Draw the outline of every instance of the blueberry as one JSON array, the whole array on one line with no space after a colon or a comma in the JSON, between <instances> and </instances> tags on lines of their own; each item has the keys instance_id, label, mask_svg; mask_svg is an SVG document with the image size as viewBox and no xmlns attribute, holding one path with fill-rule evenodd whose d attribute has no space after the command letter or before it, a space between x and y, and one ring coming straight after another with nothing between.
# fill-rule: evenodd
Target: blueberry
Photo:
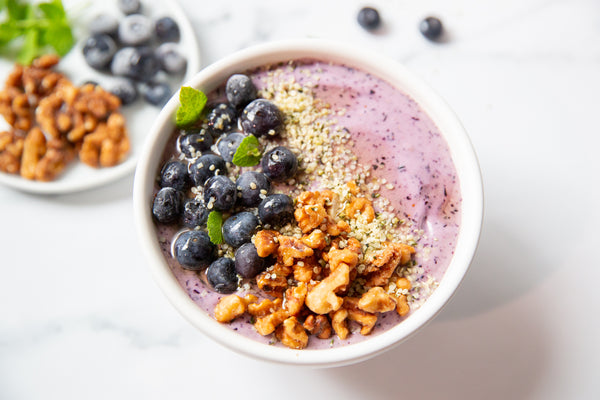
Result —
<instances>
[{"instance_id":1,"label":"blueberry","mask_svg":"<svg viewBox=\"0 0 600 400\"><path fill-rule=\"evenodd\" d=\"M237 132L233 132L221 138L217 143L217 148L220 154L226 162L232 162L234 156L241 142L247 135Z\"/></svg>"},{"instance_id":2,"label":"blueberry","mask_svg":"<svg viewBox=\"0 0 600 400\"><path fill-rule=\"evenodd\" d=\"M205 129L197 128L193 128L191 129L183 130L178 138L177 144L179 151L189 158L193 158L210 149L213 143L213 138Z\"/></svg>"},{"instance_id":3,"label":"blueberry","mask_svg":"<svg viewBox=\"0 0 600 400\"><path fill-rule=\"evenodd\" d=\"M195 198L191 198L186 200L183 207L182 220L183 225L192 229L198 227L204 227L208 218L209 212L204 206L203 202Z\"/></svg>"},{"instance_id":4,"label":"blueberry","mask_svg":"<svg viewBox=\"0 0 600 400\"><path fill-rule=\"evenodd\" d=\"M127 105L131 104L137 100L138 96L138 91L134 82L128 79L123 78L117 80L110 86L109 91L120 99L123 105Z\"/></svg>"},{"instance_id":5,"label":"blueberry","mask_svg":"<svg viewBox=\"0 0 600 400\"><path fill-rule=\"evenodd\" d=\"M234 207L236 199L236 188L234 183L227 177L223 175L217 175L207 180L204 186L204 201L208 210L227 211Z\"/></svg>"},{"instance_id":6,"label":"blueberry","mask_svg":"<svg viewBox=\"0 0 600 400\"><path fill-rule=\"evenodd\" d=\"M139 0L118 0L118 7L123 13L128 14L132 14L137 13L141 11L141 4Z\"/></svg>"},{"instance_id":7,"label":"blueberry","mask_svg":"<svg viewBox=\"0 0 600 400\"><path fill-rule=\"evenodd\" d=\"M256 207L262 200L261 195L266 196L269 192L271 184L270 179L265 174L255 171L246 171L240 175L236 182L236 186L238 190L238 202L242 205L248 207Z\"/></svg>"},{"instance_id":8,"label":"blueberry","mask_svg":"<svg viewBox=\"0 0 600 400\"><path fill-rule=\"evenodd\" d=\"M280 131L283 125L283 116L281 112L275 104L265 99L256 99L248 104L244 109L240 118L242 128L245 133L252 134L257 137L265 135L272 136L277 135Z\"/></svg>"},{"instance_id":9,"label":"blueberry","mask_svg":"<svg viewBox=\"0 0 600 400\"><path fill-rule=\"evenodd\" d=\"M144 99L150 104L161 107L165 105L171 96L171 90L169 86L166 82L145 82L140 86L140 90L142 94Z\"/></svg>"},{"instance_id":10,"label":"blueberry","mask_svg":"<svg viewBox=\"0 0 600 400\"><path fill-rule=\"evenodd\" d=\"M251 212L244 211L236 214L228 218L223 224L222 230L223 232L223 237L226 243L234 247L238 247L245 243L250 242L251 238L259 224L258 218Z\"/></svg>"},{"instance_id":11,"label":"blueberry","mask_svg":"<svg viewBox=\"0 0 600 400\"><path fill-rule=\"evenodd\" d=\"M282 146L278 146L264 154L261 160L261 166L265 175L274 181L284 181L294 176L298 168L298 164L297 157L287 148Z\"/></svg>"},{"instance_id":12,"label":"blueberry","mask_svg":"<svg viewBox=\"0 0 600 400\"><path fill-rule=\"evenodd\" d=\"M363 7L359 12L357 16L357 20L360 26L368 30L373 30L377 28L381 25L381 21L379 13L377 10L371 7Z\"/></svg>"},{"instance_id":13,"label":"blueberry","mask_svg":"<svg viewBox=\"0 0 600 400\"><path fill-rule=\"evenodd\" d=\"M226 87L226 94L228 102L234 107L238 109L245 107L247 104L256 99L257 95L257 89L249 77L242 74L234 74L227 80Z\"/></svg>"},{"instance_id":14,"label":"blueberry","mask_svg":"<svg viewBox=\"0 0 600 400\"><path fill-rule=\"evenodd\" d=\"M206 272L207 279L211 286L219 293L233 293L237 288L238 280L234 262L231 258L221 257L211 263Z\"/></svg>"},{"instance_id":15,"label":"blueberry","mask_svg":"<svg viewBox=\"0 0 600 400\"><path fill-rule=\"evenodd\" d=\"M441 38L443 31L443 27L442 23L439 18L433 17L427 17L420 22L419 29L423 36L430 40L435 41Z\"/></svg>"},{"instance_id":16,"label":"blueberry","mask_svg":"<svg viewBox=\"0 0 600 400\"><path fill-rule=\"evenodd\" d=\"M208 121L208 125L212 132L213 136L217 137L224 133L230 132L235 126L237 121L237 117L236 110L227 104L222 103L213 107L207 117Z\"/></svg>"},{"instance_id":17,"label":"blueberry","mask_svg":"<svg viewBox=\"0 0 600 400\"><path fill-rule=\"evenodd\" d=\"M235 253L235 268L238 274L245 278L253 278L265 269L266 264L264 259L258 256L256 246L250 242L244 244L237 249Z\"/></svg>"},{"instance_id":18,"label":"blueberry","mask_svg":"<svg viewBox=\"0 0 600 400\"><path fill-rule=\"evenodd\" d=\"M83 54L87 64L96 69L103 69L109 65L117 50L117 47L113 39L109 36L105 34L95 34L88 38L85 43L83 49Z\"/></svg>"},{"instance_id":19,"label":"blueberry","mask_svg":"<svg viewBox=\"0 0 600 400\"><path fill-rule=\"evenodd\" d=\"M115 53L111 63L111 71L114 75L123 76L142 81L149 81L157 74L160 69L160 62L156 57L152 49L148 47L123 47Z\"/></svg>"},{"instance_id":20,"label":"blueberry","mask_svg":"<svg viewBox=\"0 0 600 400\"><path fill-rule=\"evenodd\" d=\"M180 39L180 32L179 27L175 20L170 17L163 17L156 20L155 25L155 32L157 39L161 42L178 42Z\"/></svg>"},{"instance_id":21,"label":"blueberry","mask_svg":"<svg viewBox=\"0 0 600 400\"><path fill-rule=\"evenodd\" d=\"M174 245L174 256L184 269L193 270L201 270L209 266L211 262L215 259L216 247L210 240L208 234L202 231L191 230L181 233L176 239Z\"/></svg>"},{"instance_id":22,"label":"blueberry","mask_svg":"<svg viewBox=\"0 0 600 400\"><path fill-rule=\"evenodd\" d=\"M91 20L89 24L89 29L90 33L95 34L106 34L114 37L117 33L119 24L118 20L115 16L108 14L100 14Z\"/></svg>"},{"instance_id":23,"label":"blueberry","mask_svg":"<svg viewBox=\"0 0 600 400\"><path fill-rule=\"evenodd\" d=\"M261 223L273 226L282 225L287 222L293 217L294 209L293 201L290 196L283 194L273 194L262 200L258 207L258 213Z\"/></svg>"},{"instance_id":24,"label":"blueberry","mask_svg":"<svg viewBox=\"0 0 600 400\"><path fill-rule=\"evenodd\" d=\"M125 45L136 46L149 42L153 37L153 27L150 19L140 14L133 14L127 16L119 23L118 34L119 41Z\"/></svg>"},{"instance_id":25,"label":"blueberry","mask_svg":"<svg viewBox=\"0 0 600 400\"><path fill-rule=\"evenodd\" d=\"M178 45L174 43L164 43L157 47L155 52L158 59L160 61L161 67L164 71L170 74L174 74L181 73L185 71L187 65L187 61L180 51Z\"/></svg>"},{"instance_id":26,"label":"blueberry","mask_svg":"<svg viewBox=\"0 0 600 400\"><path fill-rule=\"evenodd\" d=\"M160 187L172 187L177 190L185 192L189 188L190 184L190 177L189 177L187 165L179 161L172 161L165 163L161 171L160 178Z\"/></svg>"},{"instance_id":27,"label":"blueberry","mask_svg":"<svg viewBox=\"0 0 600 400\"><path fill-rule=\"evenodd\" d=\"M171 187L160 188L154 199L152 209L153 216L159 223L168 224L176 222L180 215L182 210L183 194L179 191Z\"/></svg>"},{"instance_id":28,"label":"blueberry","mask_svg":"<svg viewBox=\"0 0 600 400\"><path fill-rule=\"evenodd\" d=\"M227 173L226 162L220 157L213 154L204 154L190 165L190 174L193 181L196 186L203 186L208 179L216 175L220 174L222 175Z\"/></svg>"}]
</instances>

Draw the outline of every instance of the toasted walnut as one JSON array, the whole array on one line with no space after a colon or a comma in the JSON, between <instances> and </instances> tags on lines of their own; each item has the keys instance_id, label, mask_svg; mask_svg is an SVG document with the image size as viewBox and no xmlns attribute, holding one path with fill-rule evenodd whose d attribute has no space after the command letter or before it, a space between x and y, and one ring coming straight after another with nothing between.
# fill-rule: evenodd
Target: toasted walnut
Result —
<instances>
[{"instance_id":1,"label":"toasted walnut","mask_svg":"<svg viewBox=\"0 0 600 400\"><path fill-rule=\"evenodd\" d=\"M332 246L327 254L327 260L330 266L331 270L335 270L341 263L346 264L352 269L357 265L360 253L360 242L353 238L349 238L347 242L349 245L341 249L337 246L340 246L340 241L336 241Z\"/></svg>"},{"instance_id":2,"label":"toasted walnut","mask_svg":"<svg viewBox=\"0 0 600 400\"><path fill-rule=\"evenodd\" d=\"M331 274L321 281L308 292L306 299L306 304L310 310L317 314L327 314L340 308L343 303L343 299L337 296L335 292L341 288L346 287L350 280L350 268L347 264L341 263Z\"/></svg>"},{"instance_id":3,"label":"toasted walnut","mask_svg":"<svg viewBox=\"0 0 600 400\"><path fill-rule=\"evenodd\" d=\"M413 247L405 244L398 243L383 242L383 249L378 253L370 264L366 266L365 273L367 279L365 285L370 287L386 285L389 279L398 265L404 264L410 260L411 256L415 251Z\"/></svg>"},{"instance_id":4,"label":"toasted walnut","mask_svg":"<svg viewBox=\"0 0 600 400\"><path fill-rule=\"evenodd\" d=\"M304 305L307 292L307 287L305 283L301 283L297 286L288 288L285 292L285 300L283 304L283 308L288 311L289 315L298 315L302 309Z\"/></svg>"},{"instance_id":5,"label":"toasted walnut","mask_svg":"<svg viewBox=\"0 0 600 400\"><path fill-rule=\"evenodd\" d=\"M353 195L355 196L359 194L360 190L357 184L353 181L350 181L346 184L349 189L349 192Z\"/></svg>"},{"instance_id":6,"label":"toasted walnut","mask_svg":"<svg viewBox=\"0 0 600 400\"><path fill-rule=\"evenodd\" d=\"M327 316L323 315L315 315L311 314L304 320L303 327L313 335L314 335L321 339L327 339L331 337L332 332L332 328Z\"/></svg>"},{"instance_id":7,"label":"toasted walnut","mask_svg":"<svg viewBox=\"0 0 600 400\"><path fill-rule=\"evenodd\" d=\"M291 266L294 264L294 260L301 260L313 255L314 251L300 240L294 237L282 235L278 237L279 245L277 252L278 259L282 261L284 265Z\"/></svg>"},{"instance_id":8,"label":"toasted walnut","mask_svg":"<svg viewBox=\"0 0 600 400\"><path fill-rule=\"evenodd\" d=\"M24 142L22 159L20 172L22 177L29 179L35 179L36 168L40 160L46 152L46 140L44 135L40 129L36 127L29 132L25 138Z\"/></svg>"},{"instance_id":9,"label":"toasted walnut","mask_svg":"<svg viewBox=\"0 0 600 400\"><path fill-rule=\"evenodd\" d=\"M325 233L319 229L315 229L308 235L303 236L301 239L302 242L308 246L313 249L317 249L322 250L327 244L327 237Z\"/></svg>"},{"instance_id":10,"label":"toasted walnut","mask_svg":"<svg viewBox=\"0 0 600 400\"><path fill-rule=\"evenodd\" d=\"M294 216L299 226L303 233L309 232L314 229L321 227L322 225L326 225L328 221L328 215L324 207L318 204L316 205L307 205L297 206L294 212Z\"/></svg>"},{"instance_id":11,"label":"toasted walnut","mask_svg":"<svg viewBox=\"0 0 600 400\"><path fill-rule=\"evenodd\" d=\"M358 306L359 299L352 297L345 297L343 306L348 312L348 319L357 322L362 326L360 332L362 336L370 334L375 325L377 321L377 317L375 314L361 310Z\"/></svg>"},{"instance_id":12,"label":"toasted walnut","mask_svg":"<svg viewBox=\"0 0 600 400\"><path fill-rule=\"evenodd\" d=\"M85 136L83 142L79 155L81 161L93 167L101 166L106 167L113 166L121 162L127 155L130 149L130 143L128 137L124 119L121 114L113 113L106 123L100 123L95 131Z\"/></svg>"},{"instance_id":13,"label":"toasted walnut","mask_svg":"<svg viewBox=\"0 0 600 400\"><path fill-rule=\"evenodd\" d=\"M285 320L290 316L287 311L280 308L273 312L263 317L257 318L254 324L254 326L258 333L264 336L268 335L274 332L277 326L278 326Z\"/></svg>"},{"instance_id":14,"label":"toasted walnut","mask_svg":"<svg viewBox=\"0 0 600 400\"><path fill-rule=\"evenodd\" d=\"M274 312L276 309L280 309L282 305L282 298L277 298L273 300L269 299L265 299L258 303L252 303L248 304L247 310L250 315L257 317L263 317L269 314Z\"/></svg>"},{"instance_id":15,"label":"toasted walnut","mask_svg":"<svg viewBox=\"0 0 600 400\"><path fill-rule=\"evenodd\" d=\"M283 344L289 348L296 349L302 349L306 347L309 339L305 329L295 316L293 316L286 319L276 330L276 336L281 342Z\"/></svg>"},{"instance_id":16,"label":"toasted walnut","mask_svg":"<svg viewBox=\"0 0 600 400\"><path fill-rule=\"evenodd\" d=\"M236 318L240 316L245 312L247 307L247 303L244 299L239 296L235 294L231 294L220 299L215 307L214 311L215 319L220 322L229 322Z\"/></svg>"},{"instance_id":17,"label":"toasted walnut","mask_svg":"<svg viewBox=\"0 0 600 400\"><path fill-rule=\"evenodd\" d=\"M278 274L269 270L267 270L257 275L256 280L258 287L267 294L276 297L283 297L283 292L288 288L287 277L284 275Z\"/></svg>"},{"instance_id":18,"label":"toasted walnut","mask_svg":"<svg viewBox=\"0 0 600 400\"><path fill-rule=\"evenodd\" d=\"M357 215L361 215L365 218L367 222L372 222L375 215L373 207L371 201L363 197L359 197L357 198L353 198L350 203L346 206L345 210L346 214L349 218L356 219Z\"/></svg>"},{"instance_id":19,"label":"toasted walnut","mask_svg":"<svg viewBox=\"0 0 600 400\"><path fill-rule=\"evenodd\" d=\"M0 133L0 171L15 174L19 172L21 167L21 160L24 144L24 138L22 134L14 131L5 131Z\"/></svg>"},{"instance_id":20,"label":"toasted walnut","mask_svg":"<svg viewBox=\"0 0 600 400\"><path fill-rule=\"evenodd\" d=\"M46 152L37 165L35 173L35 179L42 181L51 181L56 179L57 177L75 157L75 148L65 140L51 139L47 144L47 150Z\"/></svg>"},{"instance_id":21,"label":"toasted walnut","mask_svg":"<svg viewBox=\"0 0 600 400\"><path fill-rule=\"evenodd\" d=\"M293 271L294 279L300 282L308 283L321 273L322 268L316 261L314 257L310 257L296 262L293 267Z\"/></svg>"},{"instance_id":22,"label":"toasted walnut","mask_svg":"<svg viewBox=\"0 0 600 400\"><path fill-rule=\"evenodd\" d=\"M348 312L345 308L341 308L331 313L331 324L333 329L338 337L343 340L346 339L349 334L349 329L348 329L346 320L348 316Z\"/></svg>"},{"instance_id":23,"label":"toasted walnut","mask_svg":"<svg viewBox=\"0 0 600 400\"><path fill-rule=\"evenodd\" d=\"M254 238L254 244L257 250L258 255L263 258L275 253L278 247L278 240L279 232L271 230L262 230L257 232Z\"/></svg>"},{"instance_id":24,"label":"toasted walnut","mask_svg":"<svg viewBox=\"0 0 600 400\"><path fill-rule=\"evenodd\" d=\"M396 309L397 313L401 316L405 316L410 311L410 307L408 303L407 296L401 291L407 291L411 289L411 284L409 280L405 277L401 277L395 280L395 287L393 288L392 295L396 300ZM388 291L389 293L389 286Z\"/></svg>"},{"instance_id":25,"label":"toasted walnut","mask_svg":"<svg viewBox=\"0 0 600 400\"><path fill-rule=\"evenodd\" d=\"M381 313L391 311L396 308L396 300L385 291L384 288L378 286L370 289L362 295L357 305L360 310L372 313Z\"/></svg>"}]
</instances>

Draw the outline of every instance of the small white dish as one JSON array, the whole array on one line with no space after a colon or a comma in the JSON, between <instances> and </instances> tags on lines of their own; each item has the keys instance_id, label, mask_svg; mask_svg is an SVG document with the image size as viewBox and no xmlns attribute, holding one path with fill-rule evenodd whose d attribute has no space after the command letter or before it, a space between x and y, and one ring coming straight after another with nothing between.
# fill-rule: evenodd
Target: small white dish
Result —
<instances>
[{"instance_id":1,"label":"small white dish","mask_svg":"<svg viewBox=\"0 0 600 400\"><path fill-rule=\"evenodd\" d=\"M98 187L117 180L133 173L143 144L160 109L139 100L134 104L121 109L126 118L131 142L131 150L126 160L117 166L97 169L88 166L76 160L54 181L48 182L31 181L16 175L0 172L0 184L23 191L38 194L60 194L80 191ZM79 85L91 79L101 84L107 84L114 78L96 71L87 65L82 55L83 42L88 37L84 27L93 18L101 13L120 15L116 5L116 0L87 2L79 0L67 0L63 2L68 15L74 19L74 32L78 42L68 54L63 58L55 69L65 74L74 83ZM178 79L172 78L169 82L173 91L192 78L200 69L200 56L198 42L192 26L178 2L169 0L153 1L142 1L144 15L155 18L170 16L179 24L181 39L178 44L187 58L187 68L184 77ZM6 77L13 68L15 62L0 57L0 77ZM3 129L5 122L0 116Z\"/></svg>"}]
</instances>

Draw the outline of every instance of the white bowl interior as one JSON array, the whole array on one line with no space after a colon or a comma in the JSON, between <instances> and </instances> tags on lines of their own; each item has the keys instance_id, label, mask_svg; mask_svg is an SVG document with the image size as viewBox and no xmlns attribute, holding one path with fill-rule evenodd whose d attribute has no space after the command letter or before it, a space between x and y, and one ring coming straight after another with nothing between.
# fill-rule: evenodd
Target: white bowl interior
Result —
<instances>
[{"instance_id":1,"label":"white bowl interior","mask_svg":"<svg viewBox=\"0 0 600 400\"><path fill-rule=\"evenodd\" d=\"M180 286L165 261L156 238L156 230L151 214L152 191L164 147L174 128L174 114L178 105L178 93L171 99L158 116L148 137L136 170L134 189L134 209L139 238L153 275L163 292L181 314L204 333L221 344L238 352L260 359L287 364L311 366L337 366L352 363L372 357L400 343L432 319L448 301L456 290L468 269L477 246L483 217L483 187L478 162L468 136L458 119L448 106L438 95L400 64L377 54L341 44L318 40L307 39L271 43L242 50L207 67L186 84L206 92L213 90L232 74L263 65L301 58L313 58L349 65L369 72L381 78L412 97L433 120L448 143L461 185L462 203L461 225L454 255L439 286L425 303L401 323L385 332L358 343L343 347L319 350L295 350L262 344L239 334L219 323L200 309Z\"/></svg>"}]
</instances>

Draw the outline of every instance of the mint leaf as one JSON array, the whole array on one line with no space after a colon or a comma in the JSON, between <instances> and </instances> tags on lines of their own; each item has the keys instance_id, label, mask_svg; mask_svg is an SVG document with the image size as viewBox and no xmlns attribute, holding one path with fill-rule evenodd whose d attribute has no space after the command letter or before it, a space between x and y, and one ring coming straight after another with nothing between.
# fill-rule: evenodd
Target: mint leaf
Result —
<instances>
[{"instance_id":1,"label":"mint leaf","mask_svg":"<svg viewBox=\"0 0 600 400\"><path fill-rule=\"evenodd\" d=\"M254 135L249 135L242 140L239 145L235 153L232 161L234 165L245 167L253 166L257 165L260 161L262 154L259 145L258 139Z\"/></svg>"},{"instance_id":2,"label":"mint leaf","mask_svg":"<svg viewBox=\"0 0 600 400\"><path fill-rule=\"evenodd\" d=\"M196 122L200 116L207 102L207 97L202 91L189 87L185 86L180 89L179 97L180 105L177 110L176 115L176 127L181 128L186 127Z\"/></svg>"},{"instance_id":3,"label":"mint leaf","mask_svg":"<svg viewBox=\"0 0 600 400\"><path fill-rule=\"evenodd\" d=\"M49 27L46 31L44 31L41 39L43 43L52 46L58 55L64 56L73 46L75 41L72 34L71 29L67 26L63 26L58 25Z\"/></svg>"},{"instance_id":4,"label":"mint leaf","mask_svg":"<svg viewBox=\"0 0 600 400\"><path fill-rule=\"evenodd\" d=\"M222 225L223 221L221 212L215 211L211 211L208 217L207 222L208 234L210 239L212 243L217 244L221 244L223 241L222 229Z\"/></svg>"}]
</instances>

